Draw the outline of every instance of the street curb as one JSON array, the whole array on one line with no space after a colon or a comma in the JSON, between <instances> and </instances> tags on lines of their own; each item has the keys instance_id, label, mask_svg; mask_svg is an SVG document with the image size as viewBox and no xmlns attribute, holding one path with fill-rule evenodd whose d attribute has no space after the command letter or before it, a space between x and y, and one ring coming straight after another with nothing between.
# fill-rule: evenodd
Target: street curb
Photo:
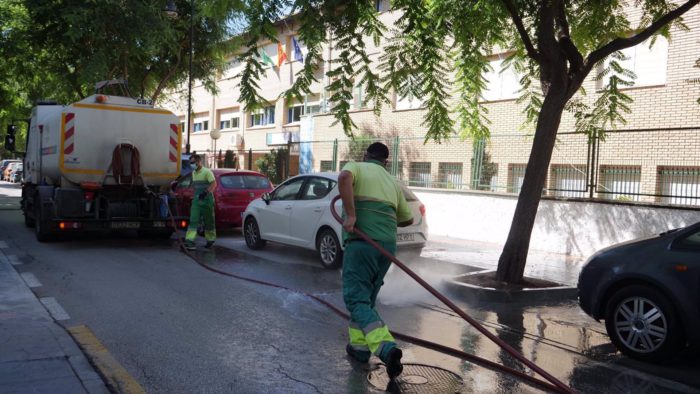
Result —
<instances>
[{"instance_id":1,"label":"street curb","mask_svg":"<svg viewBox=\"0 0 700 394\"><path fill-rule=\"evenodd\" d=\"M458 294L488 302L545 302L575 300L578 295L578 288L566 286L565 285L547 288L525 288L521 290L502 290L489 287L483 287L463 282L458 279L467 276L482 274L488 272L493 272L493 270L481 270L456 276L446 282L451 290Z\"/></svg>"},{"instance_id":2,"label":"street curb","mask_svg":"<svg viewBox=\"0 0 700 394\"><path fill-rule=\"evenodd\" d=\"M82 325L67 328L68 331L96 369L103 378L112 392L127 394L145 394L146 392L141 386L123 367L111 354L107 348L103 345L87 326Z\"/></svg>"}]
</instances>

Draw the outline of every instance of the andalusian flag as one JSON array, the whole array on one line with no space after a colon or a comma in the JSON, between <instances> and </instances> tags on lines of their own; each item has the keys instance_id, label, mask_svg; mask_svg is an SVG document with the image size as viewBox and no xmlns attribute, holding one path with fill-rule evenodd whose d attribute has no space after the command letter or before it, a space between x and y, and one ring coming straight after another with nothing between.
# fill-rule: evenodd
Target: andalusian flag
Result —
<instances>
[{"instance_id":1,"label":"andalusian flag","mask_svg":"<svg viewBox=\"0 0 700 394\"><path fill-rule=\"evenodd\" d=\"M274 67L274 64L272 60L267 54L264 49L263 47L262 49L260 52L260 53L263 63L268 65L272 67Z\"/></svg>"},{"instance_id":2,"label":"andalusian flag","mask_svg":"<svg viewBox=\"0 0 700 394\"><path fill-rule=\"evenodd\" d=\"M280 67L287 58L286 54L284 51L280 42L277 43L278 61L278 68Z\"/></svg>"}]
</instances>

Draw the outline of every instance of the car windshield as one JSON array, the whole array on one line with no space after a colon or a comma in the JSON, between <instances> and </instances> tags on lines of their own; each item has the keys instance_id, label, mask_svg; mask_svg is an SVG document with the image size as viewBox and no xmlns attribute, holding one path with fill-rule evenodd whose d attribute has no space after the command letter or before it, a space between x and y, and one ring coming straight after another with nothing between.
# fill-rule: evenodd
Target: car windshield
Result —
<instances>
[{"instance_id":1,"label":"car windshield","mask_svg":"<svg viewBox=\"0 0 700 394\"><path fill-rule=\"evenodd\" d=\"M220 177L221 186L227 189L271 189L270 184L268 179L262 176L256 175L225 175Z\"/></svg>"}]
</instances>

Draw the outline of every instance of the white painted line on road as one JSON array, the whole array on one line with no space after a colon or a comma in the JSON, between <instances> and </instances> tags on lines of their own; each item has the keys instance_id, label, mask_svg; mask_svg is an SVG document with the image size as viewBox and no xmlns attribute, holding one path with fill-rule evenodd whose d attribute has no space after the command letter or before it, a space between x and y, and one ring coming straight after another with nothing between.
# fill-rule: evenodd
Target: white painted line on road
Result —
<instances>
[{"instance_id":1,"label":"white painted line on road","mask_svg":"<svg viewBox=\"0 0 700 394\"><path fill-rule=\"evenodd\" d=\"M65 311L54 297L46 297L44 298L40 298L40 302L42 303L52 316L56 320L69 320L70 318L66 311Z\"/></svg>"},{"instance_id":2,"label":"white painted line on road","mask_svg":"<svg viewBox=\"0 0 700 394\"><path fill-rule=\"evenodd\" d=\"M4 241L0 241L0 249L4 249L9 247L8 246L6 242Z\"/></svg>"},{"instance_id":3,"label":"white painted line on road","mask_svg":"<svg viewBox=\"0 0 700 394\"><path fill-rule=\"evenodd\" d=\"M19 265L23 264L17 255L7 255L7 257L9 261L12 265Z\"/></svg>"},{"instance_id":4,"label":"white painted line on road","mask_svg":"<svg viewBox=\"0 0 700 394\"><path fill-rule=\"evenodd\" d=\"M21 276L24 280L27 285L32 288L39 287L43 286L42 285L39 281L35 276L35 275L29 272L24 272L20 274Z\"/></svg>"}]
</instances>

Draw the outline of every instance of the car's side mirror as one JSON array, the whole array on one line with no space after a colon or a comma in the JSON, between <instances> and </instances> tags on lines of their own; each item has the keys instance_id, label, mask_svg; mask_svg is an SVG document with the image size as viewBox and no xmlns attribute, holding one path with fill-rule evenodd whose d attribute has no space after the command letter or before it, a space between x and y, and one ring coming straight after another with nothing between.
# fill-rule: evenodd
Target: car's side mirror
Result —
<instances>
[{"instance_id":1,"label":"car's side mirror","mask_svg":"<svg viewBox=\"0 0 700 394\"><path fill-rule=\"evenodd\" d=\"M264 202L265 202L268 206L271 200L271 196L270 193L266 193L268 192L264 193L263 193L261 197Z\"/></svg>"}]
</instances>

